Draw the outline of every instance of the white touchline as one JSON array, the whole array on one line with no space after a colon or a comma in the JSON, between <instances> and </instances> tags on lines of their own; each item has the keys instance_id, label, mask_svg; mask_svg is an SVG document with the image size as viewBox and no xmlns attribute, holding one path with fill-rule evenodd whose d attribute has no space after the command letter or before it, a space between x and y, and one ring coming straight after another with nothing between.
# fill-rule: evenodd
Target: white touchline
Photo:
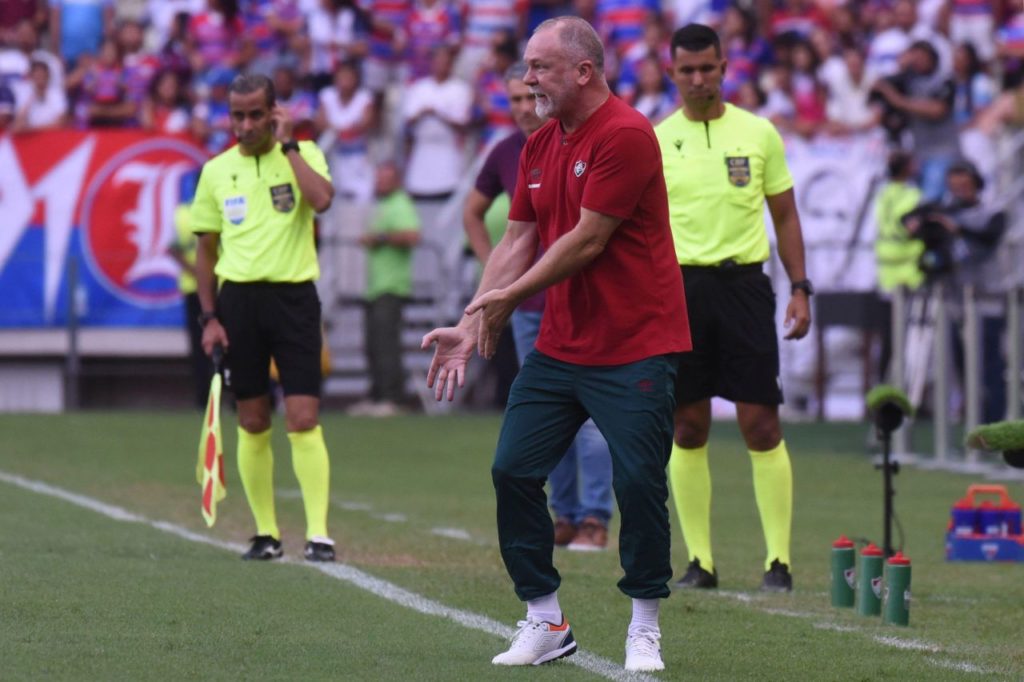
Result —
<instances>
[{"instance_id":1,"label":"white touchline","mask_svg":"<svg viewBox=\"0 0 1024 682\"><path fill-rule=\"evenodd\" d=\"M330 576L339 579L391 602L426 615L439 616L468 628L507 639L515 633L514 628L482 615L447 606L342 563L332 564L301 562L285 558L280 561L294 565L317 569ZM113 505L39 481L0 471L0 480L23 489L63 500L118 521L143 524L183 539L238 553L244 552L247 548L241 544L222 541L165 521L155 521ZM579 650L576 655L563 660L607 679L634 682L645 681L654 682L656 678L637 673L628 673L619 665L605 658Z\"/></svg>"}]
</instances>

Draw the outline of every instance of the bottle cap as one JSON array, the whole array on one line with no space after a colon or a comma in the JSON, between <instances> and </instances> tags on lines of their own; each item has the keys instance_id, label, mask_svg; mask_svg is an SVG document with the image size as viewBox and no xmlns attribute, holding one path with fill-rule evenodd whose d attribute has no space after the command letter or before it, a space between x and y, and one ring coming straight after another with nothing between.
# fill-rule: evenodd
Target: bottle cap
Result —
<instances>
[{"instance_id":1,"label":"bottle cap","mask_svg":"<svg viewBox=\"0 0 1024 682\"><path fill-rule=\"evenodd\" d=\"M910 558L906 556L901 552L897 550L896 554L889 558L887 563L891 565L902 565L909 566L911 563Z\"/></svg>"},{"instance_id":2,"label":"bottle cap","mask_svg":"<svg viewBox=\"0 0 1024 682\"><path fill-rule=\"evenodd\" d=\"M842 535L833 543L832 547L838 549L851 549L855 547L853 541L848 538L844 535Z\"/></svg>"},{"instance_id":3,"label":"bottle cap","mask_svg":"<svg viewBox=\"0 0 1024 682\"><path fill-rule=\"evenodd\" d=\"M953 508L958 509L973 509L974 506L970 498L965 497L958 500L956 502L953 506Z\"/></svg>"},{"instance_id":4,"label":"bottle cap","mask_svg":"<svg viewBox=\"0 0 1024 682\"><path fill-rule=\"evenodd\" d=\"M861 556L876 556L880 557L883 556L883 551L873 543L869 543L861 552Z\"/></svg>"}]
</instances>

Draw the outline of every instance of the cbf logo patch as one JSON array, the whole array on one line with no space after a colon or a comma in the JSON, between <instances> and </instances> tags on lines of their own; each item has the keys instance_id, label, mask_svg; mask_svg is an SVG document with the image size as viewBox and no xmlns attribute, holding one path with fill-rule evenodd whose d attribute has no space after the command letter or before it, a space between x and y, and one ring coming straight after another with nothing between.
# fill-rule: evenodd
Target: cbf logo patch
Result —
<instances>
[{"instance_id":1,"label":"cbf logo patch","mask_svg":"<svg viewBox=\"0 0 1024 682\"><path fill-rule=\"evenodd\" d=\"M582 176L586 169L587 163L581 160L577 160L573 168L574 175L578 178Z\"/></svg>"},{"instance_id":2,"label":"cbf logo patch","mask_svg":"<svg viewBox=\"0 0 1024 682\"><path fill-rule=\"evenodd\" d=\"M287 213L291 211L295 206L295 198L291 183L284 184L271 187L270 190L273 206L278 212Z\"/></svg>"},{"instance_id":3,"label":"cbf logo patch","mask_svg":"<svg viewBox=\"0 0 1024 682\"><path fill-rule=\"evenodd\" d=\"M749 157L726 157L726 162L729 182L737 187L745 187L751 182L751 174Z\"/></svg>"},{"instance_id":4,"label":"cbf logo patch","mask_svg":"<svg viewBox=\"0 0 1024 682\"><path fill-rule=\"evenodd\" d=\"M224 214L228 221L235 225L241 224L245 219L247 212L247 202L245 196L226 197L223 201L223 208Z\"/></svg>"}]
</instances>

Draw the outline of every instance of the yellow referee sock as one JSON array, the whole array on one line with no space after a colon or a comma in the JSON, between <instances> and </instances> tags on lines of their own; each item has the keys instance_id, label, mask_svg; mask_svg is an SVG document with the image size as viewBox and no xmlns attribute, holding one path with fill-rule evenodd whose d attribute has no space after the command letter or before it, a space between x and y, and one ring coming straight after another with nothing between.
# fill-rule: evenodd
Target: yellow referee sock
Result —
<instances>
[{"instance_id":1,"label":"yellow referee sock","mask_svg":"<svg viewBox=\"0 0 1024 682\"><path fill-rule=\"evenodd\" d=\"M280 535L276 521L273 487L273 455L271 447L271 428L259 434L252 434L238 427L238 465L243 486L256 523L258 535L268 535L280 540Z\"/></svg>"},{"instance_id":2,"label":"yellow referee sock","mask_svg":"<svg viewBox=\"0 0 1024 682\"><path fill-rule=\"evenodd\" d=\"M329 499L329 459L321 428L318 424L315 428L305 431L287 433L291 444L293 467L302 492L307 522L307 540L317 537L329 537L327 531L327 519Z\"/></svg>"},{"instance_id":3,"label":"yellow referee sock","mask_svg":"<svg viewBox=\"0 0 1024 682\"><path fill-rule=\"evenodd\" d=\"M789 455L784 441L780 441L779 445L771 450L762 452L750 451L755 495L761 519L767 550L765 570L769 570L771 561L777 558L781 563L790 565L790 539L792 515L792 475Z\"/></svg>"},{"instance_id":4,"label":"yellow referee sock","mask_svg":"<svg viewBox=\"0 0 1024 682\"><path fill-rule=\"evenodd\" d=\"M669 476L672 493L690 560L699 559L701 568L710 572L714 570L711 548L710 513L711 501L711 482L707 454L707 445L692 449L683 448L674 443L669 464Z\"/></svg>"}]
</instances>

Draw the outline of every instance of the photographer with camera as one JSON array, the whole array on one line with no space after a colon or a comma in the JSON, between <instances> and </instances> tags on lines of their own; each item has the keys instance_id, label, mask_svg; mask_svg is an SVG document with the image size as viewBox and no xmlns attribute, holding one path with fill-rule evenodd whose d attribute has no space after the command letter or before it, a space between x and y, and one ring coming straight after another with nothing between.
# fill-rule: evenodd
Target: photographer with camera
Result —
<instances>
[{"instance_id":1,"label":"photographer with camera","mask_svg":"<svg viewBox=\"0 0 1024 682\"><path fill-rule=\"evenodd\" d=\"M872 89L872 100L882 107L882 122L894 143L901 146L904 132L908 132L912 140L910 147L921 165L920 184L926 202L938 200L943 193L946 170L960 155L959 136L953 113L956 87L950 73L940 66L940 57L935 47L928 41L916 41L901 56L901 72L879 80Z\"/></svg>"},{"instance_id":2,"label":"photographer with camera","mask_svg":"<svg viewBox=\"0 0 1024 682\"><path fill-rule=\"evenodd\" d=\"M986 423L1002 420L1005 415L1006 402L1004 374L1005 370L1001 341L1005 327L1005 317L999 296L1001 287L998 270L993 268L999 243L1006 228L1006 213L982 200L981 194L986 182L972 163L961 161L950 166L946 174L946 194L942 201L925 204L905 216L902 221L913 238L920 239L925 245L918 264L929 283L941 280L950 284L948 291L958 292L968 285L972 285L978 298L981 326L983 419ZM963 344L959 335L954 334L954 359L961 376L963 368ZM955 295L950 302L954 318L960 316Z\"/></svg>"}]
</instances>

